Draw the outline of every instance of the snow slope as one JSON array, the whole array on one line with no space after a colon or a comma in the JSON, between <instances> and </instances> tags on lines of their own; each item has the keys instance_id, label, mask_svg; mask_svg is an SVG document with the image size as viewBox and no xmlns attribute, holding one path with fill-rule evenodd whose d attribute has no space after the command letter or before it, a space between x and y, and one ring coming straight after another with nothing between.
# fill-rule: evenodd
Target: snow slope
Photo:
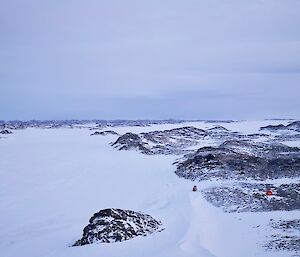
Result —
<instances>
[{"instance_id":1,"label":"snow slope","mask_svg":"<svg viewBox=\"0 0 300 257\"><path fill-rule=\"evenodd\" d=\"M267 252L262 246L270 232L269 223L270 219L291 218L299 217L299 211L289 212L255 213L225 213L204 200L200 192L191 192L193 182L177 177L174 172L175 168L172 164L177 157L173 156L146 156L134 151L117 151L108 144L116 139L114 135L91 137L89 129L27 129L15 132L0 142L0 256L7 257L72 257L86 256L125 257L143 256L204 257L279 257L292 256L287 252ZM112 207L141 211L161 220L165 228L163 232L118 243L108 244L96 244L79 247L68 247L82 236L82 230L92 215L102 209ZM131 131L142 132L168 128L172 125L156 125L152 127L122 127L113 129L120 133ZM211 186L209 181L196 184L199 188ZM198 127L211 127L211 125L204 123L191 124ZM185 123L173 127L185 126ZM220 124L227 128L227 124Z\"/></svg>"}]
</instances>

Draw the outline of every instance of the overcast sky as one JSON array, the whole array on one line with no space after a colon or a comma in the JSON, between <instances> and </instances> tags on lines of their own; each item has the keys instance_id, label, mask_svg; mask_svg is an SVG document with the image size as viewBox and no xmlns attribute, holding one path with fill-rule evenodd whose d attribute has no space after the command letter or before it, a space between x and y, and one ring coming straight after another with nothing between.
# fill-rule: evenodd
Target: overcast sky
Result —
<instances>
[{"instance_id":1,"label":"overcast sky","mask_svg":"<svg viewBox=\"0 0 300 257\"><path fill-rule=\"evenodd\" d=\"M273 118L300 118L300 0L294 0L180 0L80 0L11 0L1 1L0 18L0 119L93 119L158 119L171 118L194 119L250 119Z\"/></svg>"}]
</instances>

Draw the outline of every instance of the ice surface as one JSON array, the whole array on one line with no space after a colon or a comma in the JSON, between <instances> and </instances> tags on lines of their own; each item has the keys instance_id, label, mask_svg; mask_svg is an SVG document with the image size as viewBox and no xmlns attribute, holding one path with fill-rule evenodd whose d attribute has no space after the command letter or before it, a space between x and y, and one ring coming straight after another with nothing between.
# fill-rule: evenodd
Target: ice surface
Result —
<instances>
[{"instance_id":1,"label":"ice surface","mask_svg":"<svg viewBox=\"0 0 300 257\"><path fill-rule=\"evenodd\" d=\"M116 136L91 137L89 129L31 129L19 130L0 140L0 255L4 257L97 257L101 256L110 257L170 257L289 257L292 253L267 251L263 247L267 236L271 236L270 219L300 218L300 211L257 213L225 213L220 209L213 206L203 198L200 191L192 193L193 182L177 177L174 172L175 168L172 164L178 156L147 156L134 151L117 151L108 144L116 140ZM89 245L81 247L70 247L82 234L82 230L93 213L106 208L120 208L141 211L161 220L166 230L146 237L140 237L119 243ZM117 127L112 129L121 134L129 131L136 133L175 128L189 125L206 129L219 125L215 123L198 122L194 123L155 125L148 127ZM282 122L261 121L263 122L244 122L218 124L231 130L247 133L257 132L260 126ZM196 183L199 189L216 185L222 181Z\"/></svg>"}]
</instances>

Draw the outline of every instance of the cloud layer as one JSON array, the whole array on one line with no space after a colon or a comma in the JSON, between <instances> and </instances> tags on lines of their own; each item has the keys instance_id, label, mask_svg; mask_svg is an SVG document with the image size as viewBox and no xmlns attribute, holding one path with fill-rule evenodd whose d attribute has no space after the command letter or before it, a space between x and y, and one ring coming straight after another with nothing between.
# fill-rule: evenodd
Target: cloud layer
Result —
<instances>
[{"instance_id":1,"label":"cloud layer","mask_svg":"<svg viewBox=\"0 0 300 257\"><path fill-rule=\"evenodd\" d=\"M96 118L247 118L299 117L300 113L300 66L300 2L296 0L256 0L240 1L226 0L222 1L170 0L160 1L154 0L98 1L94 0L80 1L63 1L11 0L4 3L0 11L0 57L1 119Z\"/></svg>"}]
</instances>

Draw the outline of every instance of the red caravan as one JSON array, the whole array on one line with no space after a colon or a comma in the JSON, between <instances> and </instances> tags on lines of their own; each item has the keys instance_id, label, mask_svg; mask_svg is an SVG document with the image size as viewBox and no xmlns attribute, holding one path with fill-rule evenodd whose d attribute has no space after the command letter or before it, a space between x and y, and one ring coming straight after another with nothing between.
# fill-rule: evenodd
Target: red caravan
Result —
<instances>
[{"instance_id":1,"label":"red caravan","mask_svg":"<svg viewBox=\"0 0 300 257\"><path fill-rule=\"evenodd\" d=\"M267 197L268 196L272 196L273 195L273 191L272 193L271 189L267 189L266 192Z\"/></svg>"}]
</instances>

